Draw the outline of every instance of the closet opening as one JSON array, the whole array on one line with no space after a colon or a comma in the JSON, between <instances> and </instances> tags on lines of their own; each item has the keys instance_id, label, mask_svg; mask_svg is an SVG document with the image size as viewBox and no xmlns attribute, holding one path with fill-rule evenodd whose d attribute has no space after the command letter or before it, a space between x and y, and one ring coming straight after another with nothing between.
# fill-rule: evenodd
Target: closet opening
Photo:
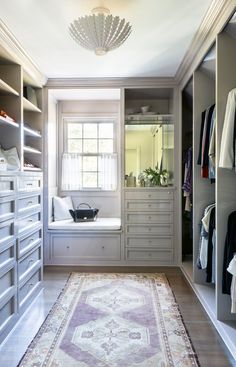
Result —
<instances>
[{"instance_id":1,"label":"closet opening","mask_svg":"<svg viewBox=\"0 0 236 367\"><path fill-rule=\"evenodd\" d=\"M193 235L192 212L192 161L193 127L193 80L192 77L185 87L182 92L182 264L192 280L193 274Z\"/></svg>"}]
</instances>

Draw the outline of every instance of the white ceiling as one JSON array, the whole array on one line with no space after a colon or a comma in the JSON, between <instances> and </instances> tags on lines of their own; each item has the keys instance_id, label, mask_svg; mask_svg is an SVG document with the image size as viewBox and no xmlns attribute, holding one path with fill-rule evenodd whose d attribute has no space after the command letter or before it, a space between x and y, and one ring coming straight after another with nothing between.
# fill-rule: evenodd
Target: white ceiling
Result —
<instances>
[{"instance_id":1,"label":"white ceiling","mask_svg":"<svg viewBox=\"0 0 236 367\"><path fill-rule=\"evenodd\" d=\"M1 6L0 17L38 66L41 71L48 77L145 77L174 76L194 36L212 0L83 0L1 0ZM113 15L118 15L131 23L133 29L131 35L121 47L103 56L97 56L90 51L84 49L73 41L68 33L68 26L74 19L86 14L90 14L91 9L102 5L108 7Z\"/></svg>"}]
</instances>

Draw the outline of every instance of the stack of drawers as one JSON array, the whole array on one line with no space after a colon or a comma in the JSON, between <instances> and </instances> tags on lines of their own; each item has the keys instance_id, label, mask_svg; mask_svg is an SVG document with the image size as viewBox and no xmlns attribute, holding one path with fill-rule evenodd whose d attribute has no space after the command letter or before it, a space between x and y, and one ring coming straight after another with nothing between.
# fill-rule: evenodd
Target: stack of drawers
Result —
<instances>
[{"instance_id":1,"label":"stack of drawers","mask_svg":"<svg viewBox=\"0 0 236 367\"><path fill-rule=\"evenodd\" d=\"M16 206L16 177L6 176L4 177L0 177L0 342L5 336L10 327L15 321L17 317L17 275L16 252L16 225L15 227L16 214L15 210Z\"/></svg>"},{"instance_id":2,"label":"stack of drawers","mask_svg":"<svg viewBox=\"0 0 236 367\"><path fill-rule=\"evenodd\" d=\"M23 173L19 174L5 175L1 174L0 179L0 342L1 342L16 320L30 303L41 288L42 272L42 244L41 239L42 235L41 214L42 209L41 204L42 179L40 175L35 175L29 176Z\"/></svg>"},{"instance_id":3,"label":"stack of drawers","mask_svg":"<svg viewBox=\"0 0 236 367\"><path fill-rule=\"evenodd\" d=\"M158 264L171 264L173 261L173 191L166 189L125 189L125 244L126 260L135 261L154 261Z\"/></svg>"},{"instance_id":4,"label":"stack of drawers","mask_svg":"<svg viewBox=\"0 0 236 367\"><path fill-rule=\"evenodd\" d=\"M18 270L17 274L18 286L18 305L20 313L30 304L32 297L41 288L42 272L42 245L41 240L42 236L41 215L42 217L41 193L42 189L41 186L42 182L40 176L24 176L19 177L18 190L17 210L18 224L17 253Z\"/></svg>"}]
</instances>

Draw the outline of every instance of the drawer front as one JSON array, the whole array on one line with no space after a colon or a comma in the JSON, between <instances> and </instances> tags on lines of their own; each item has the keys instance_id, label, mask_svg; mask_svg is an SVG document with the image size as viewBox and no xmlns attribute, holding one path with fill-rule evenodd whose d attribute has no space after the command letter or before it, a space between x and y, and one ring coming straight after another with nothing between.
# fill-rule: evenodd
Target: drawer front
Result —
<instances>
[{"instance_id":1,"label":"drawer front","mask_svg":"<svg viewBox=\"0 0 236 367\"><path fill-rule=\"evenodd\" d=\"M126 233L127 235L132 234L137 234L156 235L172 235L173 233L173 225L171 222L170 224L154 225L150 224L146 225L137 225L127 224L126 227Z\"/></svg>"},{"instance_id":2,"label":"drawer front","mask_svg":"<svg viewBox=\"0 0 236 367\"><path fill-rule=\"evenodd\" d=\"M36 195L23 197L18 200L18 211L19 215L34 208L34 209L37 208L37 205L40 209L41 201L41 195L40 194Z\"/></svg>"},{"instance_id":3,"label":"drawer front","mask_svg":"<svg viewBox=\"0 0 236 367\"><path fill-rule=\"evenodd\" d=\"M149 211L147 212L156 211L173 211L173 201L171 200L160 200L156 201L152 201L154 202L148 201L126 201L125 204L125 209L128 211Z\"/></svg>"},{"instance_id":4,"label":"drawer front","mask_svg":"<svg viewBox=\"0 0 236 367\"><path fill-rule=\"evenodd\" d=\"M10 220L0 223L0 244L14 240L14 222L13 220Z\"/></svg>"},{"instance_id":5,"label":"drawer front","mask_svg":"<svg viewBox=\"0 0 236 367\"><path fill-rule=\"evenodd\" d=\"M17 297L13 296L3 304L0 308L0 334L7 328L11 321L13 321L12 319L13 317L16 313L16 298Z\"/></svg>"},{"instance_id":6,"label":"drawer front","mask_svg":"<svg viewBox=\"0 0 236 367\"><path fill-rule=\"evenodd\" d=\"M16 283L15 278L16 273L15 271L15 267L12 267L11 269L4 273L0 276L0 299L1 299L11 292Z\"/></svg>"},{"instance_id":7,"label":"drawer front","mask_svg":"<svg viewBox=\"0 0 236 367\"><path fill-rule=\"evenodd\" d=\"M18 280L21 281L35 266L39 265L39 262L41 262L41 257L42 259L41 252L41 247L39 246L34 250L32 251L26 256L21 260L19 261L18 266Z\"/></svg>"},{"instance_id":8,"label":"drawer front","mask_svg":"<svg viewBox=\"0 0 236 367\"><path fill-rule=\"evenodd\" d=\"M15 193L16 187L16 181L14 177L0 177L0 197L2 197L12 195Z\"/></svg>"},{"instance_id":9,"label":"drawer front","mask_svg":"<svg viewBox=\"0 0 236 367\"><path fill-rule=\"evenodd\" d=\"M18 188L19 192L23 193L37 190L40 191L42 182L41 179L41 177L19 177Z\"/></svg>"},{"instance_id":10,"label":"drawer front","mask_svg":"<svg viewBox=\"0 0 236 367\"><path fill-rule=\"evenodd\" d=\"M13 218L14 218L15 214L15 197L9 196L5 197L0 197L0 222L6 220Z\"/></svg>"},{"instance_id":11,"label":"drawer front","mask_svg":"<svg viewBox=\"0 0 236 367\"><path fill-rule=\"evenodd\" d=\"M126 259L128 260L145 261L143 260L150 261L170 262L174 261L173 260L173 251L169 250L165 251L161 250L161 251L150 249L145 250L135 249L131 248L133 249L126 249Z\"/></svg>"},{"instance_id":12,"label":"drawer front","mask_svg":"<svg viewBox=\"0 0 236 367\"><path fill-rule=\"evenodd\" d=\"M19 234L20 234L31 229L33 227L40 225L41 218L41 214L40 212L36 212L36 213L20 218L18 222L18 226Z\"/></svg>"},{"instance_id":13,"label":"drawer front","mask_svg":"<svg viewBox=\"0 0 236 367\"><path fill-rule=\"evenodd\" d=\"M40 228L35 231L22 237L17 240L17 257L20 258L37 245L40 241L42 237L42 229Z\"/></svg>"},{"instance_id":14,"label":"drawer front","mask_svg":"<svg viewBox=\"0 0 236 367\"><path fill-rule=\"evenodd\" d=\"M41 280L41 269L38 269L30 278L22 287L20 287L18 295L19 304L19 308L21 308L27 300L30 297L37 287L39 287Z\"/></svg>"},{"instance_id":15,"label":"drawer front","mask_svg":"<svg viewBox=\"0 0 236 367\"><path fill-rule=\"evenodd\" d=\"M65 258L70 258L72 264L74 261L85 260L120 260L120 236L96 237L88 237L90 238L81 237L75 236L77 237L69 236L65 237L61 236L53 236L52 243L52 257L56 259L61 259L62 263Z\"/></svg>"},{"instance_id":16,"label":"drawer front","mask_svg":"<svg viewBox=\"0 0 236 367\"><path fill-rule=\"evenodd\" d=\"M15 244L14 242L6 245L1 246L0 249L0 269L3 267L7 266L8 264L14 260L15 260Z\"/></svg>"},{"instance_id":17,"label":"drawer front","mask_svg":"<svg viewBox=\"0 0 236 367\"><path fill-rule=\"evenodd\" d=\"M173 199L173 191L168 191L168 189L164 190L157 191L159 190L146 190L128 191L130 190L125 191L125 199L132 200L158 200Z\"/></svg>"},{"instance_id":18,"label":"drawer front","mask_svg":"<svg viewBox=\"0 0 236 367\"><path fill-rule=\"evenodd\" d=\"M172 249L173 247L173 237L142 237L138 236L140 237L127 237L126 240L126 246L129 247L150 247L166 249Z\"/></svg>"},{"instance_id":19,"label":"drawer front","mask_svg":"<svg viewBox=\"0 0 236 367\"><path fill-rule=\"evenodd\" d=\"M173 213L163 212L165 213L154 213L150 214L142 213L126 213L126 222L129 223L155 223L159 224L166 223L172 223L173 221Z\"/></svg>"}]
</instances>

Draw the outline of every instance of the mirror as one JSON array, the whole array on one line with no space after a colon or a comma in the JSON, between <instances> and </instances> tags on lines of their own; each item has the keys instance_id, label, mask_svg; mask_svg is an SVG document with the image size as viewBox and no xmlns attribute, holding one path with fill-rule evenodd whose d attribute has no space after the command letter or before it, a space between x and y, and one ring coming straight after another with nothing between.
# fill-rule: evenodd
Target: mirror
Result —
<instances>
[{"instance_id":1,"label":"mirror","mask_svg":"<svg viewBox=\"0 0 236 367\"><path fill-rule=\"evenodd\" d=\"M169 123L167 124L162 123L160 124L145 124L139 123L137 124L131 123L125 125L125 168L126 186L155 186L159 184L166 184L170 185L173 181L173 165L174 143L174 125ZM159 182L157 177L151 180L145 179L148 173L155 176L155 172L148 171L151 167L158 175L158 171L166 171L166 182Z\"/></svg>"}]
</instances>

